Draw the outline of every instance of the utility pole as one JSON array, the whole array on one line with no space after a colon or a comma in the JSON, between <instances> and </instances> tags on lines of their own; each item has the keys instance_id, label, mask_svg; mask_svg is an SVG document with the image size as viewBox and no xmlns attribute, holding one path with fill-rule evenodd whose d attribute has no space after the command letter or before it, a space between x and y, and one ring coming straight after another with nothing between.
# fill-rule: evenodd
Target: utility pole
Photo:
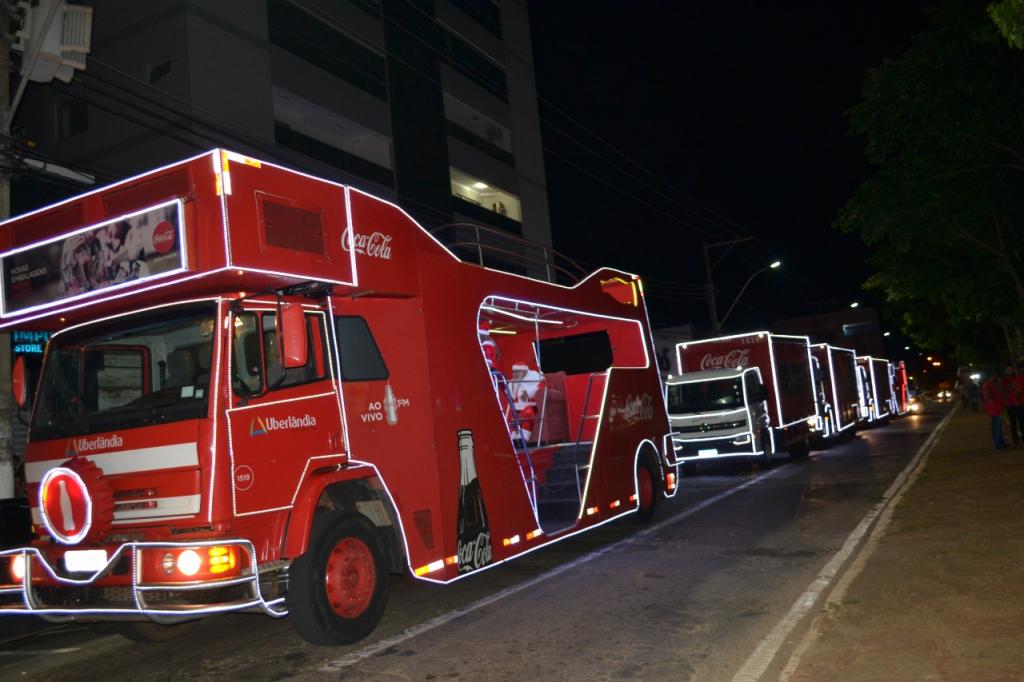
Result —
<instances>
[{"instance_id":1,"label":"utility pole","mask_svg":"<svg viewBox=\"0 0 1024 682\"><path fill-rule=\"evenodd\" d=\"M11 16L8 0L0 0L0 122L0 197L0 221L10 216L10 95ZM12 433L13 419L11 380L11 336L9 332L0 333L0 501L15 497L14 482L14 462Z\"/></svg>"},{"instance_id":2,"label":"utility pole","mask_svg":"<svg viewBox=\"0 0 1024 682\"><path fill-rule=\"evenodd\" d=\"M712 243L702 242L707 284L707 294L710 322L715 336L719 335L722 324L718 317L715 291L716 291L712 275L713 269L725 256L734 245L745 242L755 240L754 236ZM728 247L712 264L710 257L711 248Z\"/></svg>"},{"instance_id":3,"label":"utility pole","mask_svg":"<svg viewBox=\"0 0 1024 682\"><path fill-rule=\"evenodd\" d=\"M720 326L718 321L715 291L712 274L712 266L710 260L708 243L706 241L702 243L706 274L707 298L710 323L715 336L717 336L720 330Z\"/></svg>"}]
</instances>

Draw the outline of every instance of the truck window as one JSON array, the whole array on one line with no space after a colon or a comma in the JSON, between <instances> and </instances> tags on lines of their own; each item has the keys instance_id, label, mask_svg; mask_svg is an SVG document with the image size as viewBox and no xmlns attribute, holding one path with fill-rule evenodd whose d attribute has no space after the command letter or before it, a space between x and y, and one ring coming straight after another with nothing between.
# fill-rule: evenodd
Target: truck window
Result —
<instances>
[{"instance_id":1,"label":"truck window","mask_svg":"<svg viewBox=\"0 0 1024 682\"><path fill-rule=\"evenodd\" d=\"M117 318L109 321L81 327L54 337L44 368L30 430L30 438L41 440L204 417L206 413L209 377L203 367L209 367L215 322L213 304L205 304Z\"/></svg>"},{"instance_id":2,"label":"truck window","mask_svg":"<svg viewBox=\"0 0 1024 682\"><path fill-rule=\"evenodd\" d=\"M603 372L613 365L613 354L608 332L602 331L544 339L539 342L539 352L541 365L545 373L564 372L569 375Z\"/></svg>"},{"instance_id":3,"label":"truck window","mask_svg":"<svg viewBox=\"0 0 1024 682\"><path fill-rule=\"evenodd\" d=\"M145 361L145 354L142 350L100 347L85 352L85 377L87 378L83 397L95 409L104 410L119 407L141 397L146 392Z\"/></svg>"},{"instance_id":4,"label":"truck window","mask_svg":"<svg viewBox=\"0 0 1024 682\"><path fill-rule=\"evenodd\" d=\"M334 322L340 357L340 378L344 381L356 381L383 380L388 378L388 370L365 319L358 316L336 316Z\"/></svg>"},{"instance_id":5,"label":"truck window","mask_svg":"<svg viewBox=\"0 0 1024 682\"><path fill-rule=\"evenodd\" d=\"M744 408L743 391L740 378L729 378L685 383L669 384L667 388L669 414L687 414L701 412L712 412Z\"/></svg>"},{"instance_id":6,"label":"truck window","mask_svg":"<svg viewBox=\"0 0 1024 682\"><path fill-rule=\"evenodd\" d=\"M276 329L276 312L243 312L236 315L233 361L233 387L236 395L254 395L265 388L271 390L299 385L325 378L327 374L324 361L326 350L318 316L314 314L305 315L308 345L306 366L281 370Z\"/></svg>"},{"instance_id":7,"label":"truck window","mask_svg":"<svg viewBox=\"0 0 1024 682\"><path fill-rule=\"evenodd\" d=\"M320 364L319 371L316 361L317 353L323 356L322 340L319 350L314 345L314 341L323 337L315 332L318 325L315 315L307 314L305 318L307 342L307 361L306 366L282 370L276 331L276 313L264 313L262 317L263 342L266 364L267 385L271 388L281 388L298 385L322 379L327 375ZM283 370L285 375L283 379L280 378Z\"/></svg>"}]
</instances>

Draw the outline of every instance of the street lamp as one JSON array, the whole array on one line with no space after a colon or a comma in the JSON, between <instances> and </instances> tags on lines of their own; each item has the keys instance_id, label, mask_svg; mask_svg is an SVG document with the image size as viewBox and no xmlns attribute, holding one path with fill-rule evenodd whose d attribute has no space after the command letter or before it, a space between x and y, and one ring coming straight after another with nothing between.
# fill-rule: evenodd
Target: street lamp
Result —
<instances>
[{"instance_id":1,"label":"street lamp","mask_svg":"<svg viewBox=\"0 0 1024 682\"><path fill-rule=\"evenodd\" d=\"M850 308L856 308L860 306L859 302L855 301L850 304Z\"/></svg>"},{"instance_id":2,"label":"street lamp","mask_svg":"<svg viewBox=\"0 0 1024 682\"><path fill-rule=\"evenodd\" d=\"M782 265L781 261L776 260L769 265L761 269L754 272L747 280L736 296L732 304L719 323L716 332L720 330L721 327L734 309L740 298L755 277L762 273L772 269L778 269Z\"/></svg>"},{"instance_id":3,"label":"street lamp","mask_svg":"<svg viewBox=\"0 0 1024 682\"><path fill-rule=\"evenodd\" d=\"M736 302L735 300L726 315L720 321L718 318L715 291L712 274L713 269L728 253L736 244L754 240L753 236L740 238L712 243L703 242L703 251L707 284L707 292L709 316L712 327L716 335L720 332L721 328ZM781 261L777 260L771 263L765 268L754 273L740 291L740 296L755 275L768 269L776 269L782 266ZM726 247L724 252L712 263L709 250L719 247ZM739 295L735 297L738 301Z\"/></svg>"}]
</instances>

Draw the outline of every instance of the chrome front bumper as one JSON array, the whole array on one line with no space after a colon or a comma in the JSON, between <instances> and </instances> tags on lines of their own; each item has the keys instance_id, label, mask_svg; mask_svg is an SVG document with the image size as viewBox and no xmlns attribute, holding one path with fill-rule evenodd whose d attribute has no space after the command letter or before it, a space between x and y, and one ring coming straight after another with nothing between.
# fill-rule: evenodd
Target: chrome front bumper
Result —
<instances>
[{"instance_id":1,"label":"chrome front bumper","mask_svg":"<svg viewBox=\"0 0 1024 682\"><path fill-rule=\"evenodd\" d=\"M248 540L227 539L192 542L133 542L120 545L102 568L87 576L71 577L35 546L0 551L0 614L24 614L40 616L50 621L81 620L136 620L145 619L164 624L171 624L217 613L246 611L259 612L276 617L287 616L284 595L267 600L260 585L261 573L286 568L283 563L258 565L254 546ZM144 550L199 548L232 544L246 553L249 567L240 576L222 579L177 583L143 584L140 553ZM115 567L121 566L120 574L124 574L123 561L129 562L130 584L112 586L97 584L115 573ZM11 572L12 563L20 555L24 564L24 578L15 582ZM45 576L32 575L40 566Z\"/></svg>"}]
</instances>

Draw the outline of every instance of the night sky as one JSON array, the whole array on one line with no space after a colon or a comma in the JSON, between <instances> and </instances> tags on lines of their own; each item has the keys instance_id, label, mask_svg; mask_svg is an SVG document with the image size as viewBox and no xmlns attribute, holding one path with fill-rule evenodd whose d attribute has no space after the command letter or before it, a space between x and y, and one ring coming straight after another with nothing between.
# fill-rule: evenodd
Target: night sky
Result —
<instances>
[{"instance_id":1,"label":"night sky","mask_svg":"<svg viewBox=\"0 0 1024 682\"><path fill-rule=\"evenodd\" d=\"M780 257L785 267L758 275L725 326L727 332L768 325L772 319L839 310L854 300L879 307L860 287L870 270L863 260L870 253L857 238L830 228L840 207L871 170L863 159L863 140L849 137L844 111L858 101L865 70L901 53L928 24L920 2L772 3L738 2L557 2L530 0L529 7L555 248L590 264L609 264L642 274L649 283L649 304L655 325L691 322L707 327L705 302L670 303L671 287L705 283L700 240L721 241L749 231L759 238L728 254L715 271L721 317L749 274Z\"/></svg>"}]
</instances>

